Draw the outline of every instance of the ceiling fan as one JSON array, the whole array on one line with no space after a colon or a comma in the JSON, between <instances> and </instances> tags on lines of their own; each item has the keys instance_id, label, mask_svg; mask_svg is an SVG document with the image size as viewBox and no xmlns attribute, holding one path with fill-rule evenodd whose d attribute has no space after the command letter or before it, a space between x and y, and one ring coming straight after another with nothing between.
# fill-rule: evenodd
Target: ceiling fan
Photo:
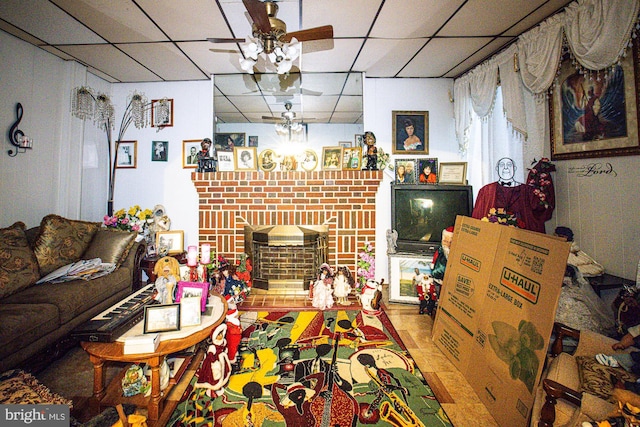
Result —
<instances>
[{"instance_id":1,"label":"ceiling fan","mask_svg":"<svg viewBox=\"0 0 640 427\"><path fill-rule=\"evenodd\" d=\"M259 53L265 52L276 65L288 59L292 55L298 56L292 52L296 50L295 46L296 42L301 42L333 38L333 27L328 25L301 30L288 33L285 22L277 18L278 5L275 1L243 0L243 4L252 20L252 35L255 39L254 43L247 40L247 45L243 47L243 54L248 57L249 63L243 65L243 69L250 72ZM231 39L209 38L208 40L215 43L243 43L246 39ZM291 69L289 65L285 72ZM280 74L280 66L278 71Z\"/></svg>"},{"instance_id":2,"label":"ceiling fan","mask_svg":"<svg viewBox=\"0 0 640 427\"><path fill-rule=\"evenodd\" d=\"M268 121L276 121L276 131L279 134L284 135L288 134L291 140L292 133L300 133L306 125L301 122L297 122L293 120L296 118L296 112L291 111L292 105L291 101L284 104L286 111L281 113L280 117L270 116L262 116L262 119Z\"/></svg>"}]
</instances>

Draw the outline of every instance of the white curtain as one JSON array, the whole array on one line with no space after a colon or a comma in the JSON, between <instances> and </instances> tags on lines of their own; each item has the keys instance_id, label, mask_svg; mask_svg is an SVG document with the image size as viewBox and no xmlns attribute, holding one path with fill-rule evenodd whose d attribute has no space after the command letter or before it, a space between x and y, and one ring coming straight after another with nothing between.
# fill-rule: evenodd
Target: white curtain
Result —
<instances>
[{"instance_id":1,"label":"white curtain","mask_svg":"<svg viewBox=\"0 0 640 427\"><path fill-rule=\"evenodd\" d=\"M512 45L496 57L501 83L504 108L507 121L513 131L517 133L515 137L521 136L526 140L528 132L524 96L524 86L516 68L518 57L516 45Z\"/></svg>"}]
</instances>

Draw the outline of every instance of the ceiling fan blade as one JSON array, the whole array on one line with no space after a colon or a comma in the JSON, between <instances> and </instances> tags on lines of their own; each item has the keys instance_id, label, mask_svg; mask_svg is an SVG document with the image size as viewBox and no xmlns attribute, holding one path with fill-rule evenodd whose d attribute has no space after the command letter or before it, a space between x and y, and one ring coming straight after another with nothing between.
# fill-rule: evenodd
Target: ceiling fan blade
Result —
<instances>
[{"instance_id":1,"label":"ceiling fan blade","mask_svg":"<svg viewBox=\"0 0 640 427\"><path fill-rule=\"evenodd\" d=\"M244 5L252 19L257 29L264 33L271 33L271 26L268 15L266 9L265 4L259 0L243 0Z\"/></svg>"},{"instance_id":2,"label":"ceiling fan blade","mask_svg":"<svg viewBox=\"0 0 640 427\"><path fill-rule=\"evenodd\" d=\"M245 42L245 39L233 38L207 38L207 41L214 43L241 43Z\"/></svg>"},{"instance_id":3,"label":"ceiling fan blade","mask_svg":"<svg viewBox=\"0 0 640 427\"><path fill-rule=\"evenodd\" d=\"M262 116L263 121L264 120L276 121L280 121L283 119L280 117L266 116Z\"/></svg>"},{"instance_id":4,"label":"ceiling fan blade","mask_svg":"<svg viewBox=\"0 0 640 427\"><path fill-rule=\"evenodd\" d=\"M294 37L300 42L316 40L325 39L329 39L333 38L333 28L330 24L325 26L317 27L298 31L290 32L281 37L281 40L288 43Z\"/></svg>"}]
</instances>

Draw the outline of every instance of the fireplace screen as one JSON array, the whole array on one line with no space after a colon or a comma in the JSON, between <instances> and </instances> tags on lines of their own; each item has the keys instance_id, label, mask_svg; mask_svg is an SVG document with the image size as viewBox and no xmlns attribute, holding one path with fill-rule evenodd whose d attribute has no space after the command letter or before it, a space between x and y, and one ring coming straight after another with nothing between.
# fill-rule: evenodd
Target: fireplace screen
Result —
<instances>
[{"instance_id":1,"label":"fireplace screen","mask_svg":"<svg viewBox=\"0 0 640 427\"><path fill-rule=\"evenodd\" d=\"M253 283L257 288L264 289L308 290L309 282L314 280L321 264L327 262L327 240L328 232L325 226L321 229L298 226L267 226L252 231L251 244L253 259Z\"/></svg>"}]
</instances>

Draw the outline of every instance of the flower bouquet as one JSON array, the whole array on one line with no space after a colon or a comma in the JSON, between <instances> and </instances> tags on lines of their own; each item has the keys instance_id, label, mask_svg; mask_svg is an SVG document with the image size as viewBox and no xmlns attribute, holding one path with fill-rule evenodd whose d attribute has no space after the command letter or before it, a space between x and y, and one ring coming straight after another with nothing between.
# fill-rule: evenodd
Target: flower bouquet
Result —
<instances>
[{"instance_id":1,"label":"flower bouquet","mask_svg":"<svg viewBox=\"0 0 640 427\"><path fill-rule=\"evenodd\" d=\"M379 170L383 170L387 167L391 170L395 169L394 168L393 163L392 165L389 153L384 152L382 148L378 148L377 155L377 166Z\"/></svg>"},{"instance_id":2,"label":"flower bouquet","mask_svg":"<svg viewBox=\"0 0 640 427\"><path fill-rule=\"evenodd\" d=\"M358 279L356 285L356 293L360 293L369 279L375 279L375 259L374 248L371 243L368 242L364 244L362 251L359 254L359 259L357 263L357 275Z\"/></svg>"},{"instance_id":3,"label":"flower bouquet","mask_svg":"<svg viewBox=\"0 0 640 427\"><path fill-rule=\"evenodd\" d=\"M532 186L535 188L534 193L539 197L540 201L539 203L545 208L549 208L550 204L548 200L548 196L552 190L552 181L550 172L556 171L555 165L550 162L548 158L541 158L538 162L534 159L532 163L534 166L530 168L527 180L527 184Z\"/></svg>"},{"instance_id":4,"label":"flower bouquet","mask_svg":"<svg viewBox=\"0 0 640 427\"><path fill-rule=\"evenodd\" d=\"M481 219L482 221L520 228L525 228L525 223L518 217L514 213L507 211L503 208L491 208L487 216Z\"/></svg>"},{"instance_id":5,"label":"flower bouquet","mask_svg":"<svg viewBox=\"0 0 640 427\"><path fill-rule=\"evenodd\" d=\"M118 210L111 216L105 215L103 220L104 226L126 231L136 232L143 235L149 223L153 221L152 216L152 211L149 209L143 209L138 205L134 205L127 210L123 209Z\"/></svg>"}]
</instances>

